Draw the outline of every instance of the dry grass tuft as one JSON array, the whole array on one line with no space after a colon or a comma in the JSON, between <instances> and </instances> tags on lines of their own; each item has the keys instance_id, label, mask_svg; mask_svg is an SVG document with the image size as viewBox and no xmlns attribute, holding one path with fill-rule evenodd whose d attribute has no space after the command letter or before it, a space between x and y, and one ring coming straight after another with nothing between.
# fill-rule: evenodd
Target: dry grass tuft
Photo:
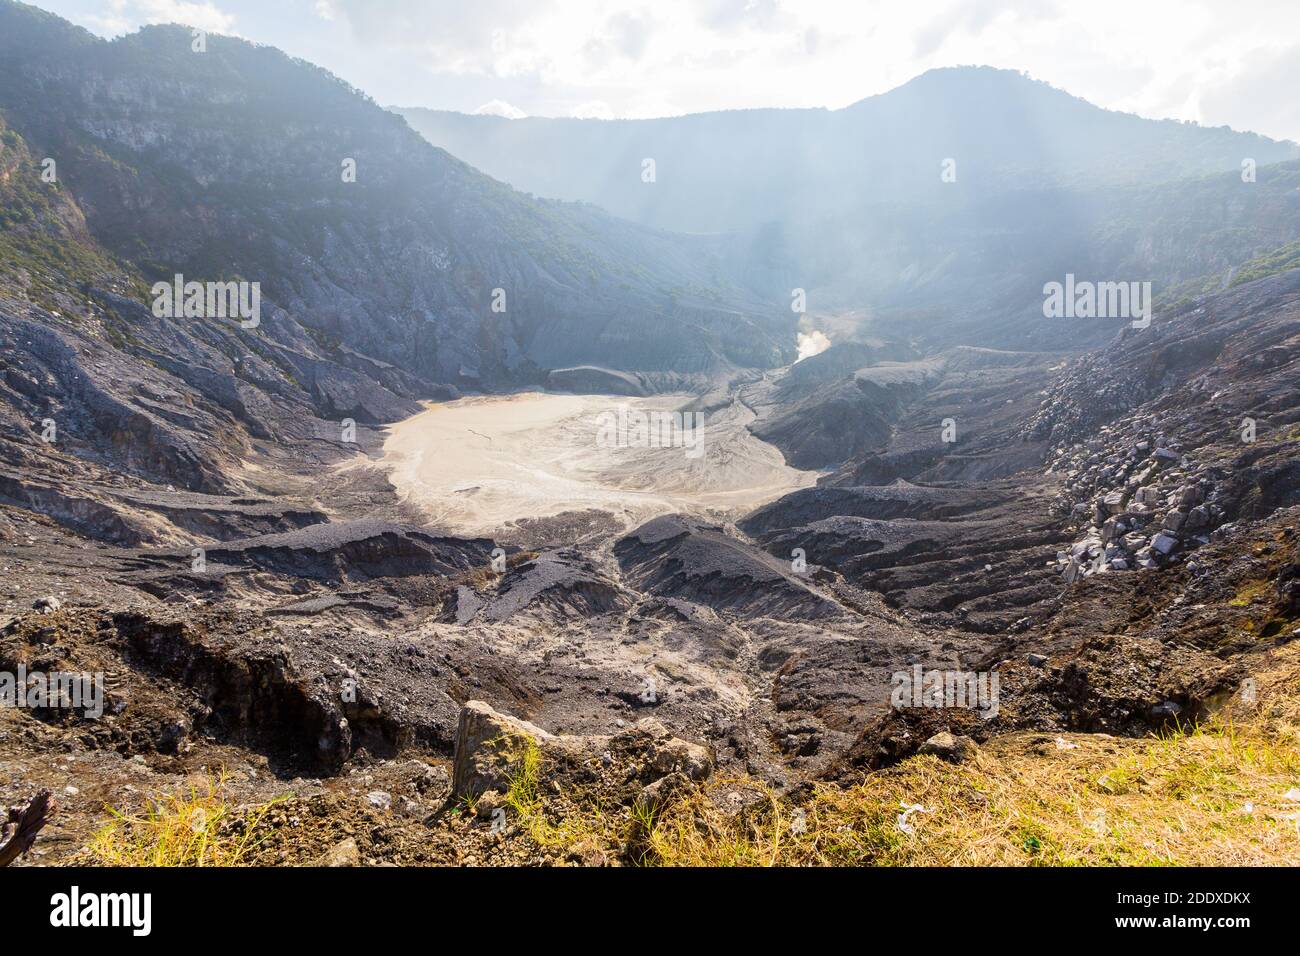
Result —
<instances>
[{"instance_id":1,"label":"dry grass tuft","mask_svg":"<svg viewBox=\"0 0 1300 956\"><path fill-rule=\"evenodd\" d=\"M131 815L114 808L107 808L113 820L97 833L87 848L95 865L177 867L200 866L239 866L256 844L254 836L262 819L279 800L236 814L236 809L225 797L227 776L223 771L215 780L210 778L201 787L191 786L188 791L162 796L144 816Z\"/></svg>"}]
</instances>

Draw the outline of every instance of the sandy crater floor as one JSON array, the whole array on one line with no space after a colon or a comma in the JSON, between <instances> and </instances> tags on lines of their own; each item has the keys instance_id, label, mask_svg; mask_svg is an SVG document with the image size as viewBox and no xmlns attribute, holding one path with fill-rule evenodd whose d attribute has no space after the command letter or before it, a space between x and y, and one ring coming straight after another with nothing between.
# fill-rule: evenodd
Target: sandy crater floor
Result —
<instances>
[{"instance_id":1,"label":"sandy crater floor","mask_svg":"<svg viewBox=\"0 0 1300 956\"><path fill-rule=\"evenodd\" d=\"M391 427L380 463L403 499L419 507L437 525L461 534L487 534L520 518L543 518L574 510L599 509L619 517L629 527L662 513L687 512L726 520L791 491L814 484L818 473L788 468L780 451L750 434L746 428L754 413L739 402L705 414L701 452L692 458L683 447L664 448L603 446L598 440L602 412L618 414L621 406L642 412L675 411L692 399L690 395L666 395L644 398L528 392L505 396L480 396L429 405L426 410Z\"/></svg>"}]
</instances>

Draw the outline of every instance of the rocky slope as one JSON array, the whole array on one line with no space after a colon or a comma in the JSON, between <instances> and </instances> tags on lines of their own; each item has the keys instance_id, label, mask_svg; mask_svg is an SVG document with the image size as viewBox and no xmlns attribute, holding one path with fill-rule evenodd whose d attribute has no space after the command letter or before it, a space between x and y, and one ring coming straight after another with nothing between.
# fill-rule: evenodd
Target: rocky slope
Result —
<instances>
[{"instance_id":1,"label":"rocky slope","mask_svg":"<svg viewBox=\"0 0 1300 956\"><path fill-rule=\"evenodd\" d=\"M1069 578L1100 571L1150 568L1185 559L1235 520L1260 517L1300 501L1300 475L1294 453L1300 409L1300 389L1294 365L1300 346L1300 279L1294 271L1247 284L1230 293L1191 303L1152 327L1150 336L1128 335L1068 371L1055 395L1029 423L1027 434L1047 438L1053 446L1048 459L1050 472L1067 480L1055 508L1071 517L1082 538L1060 559Z\"/></svg>"},{"instance_id":2,"label":"rocky slope","mask_svg":"<svg viewBox=\"0 0 1300 956\"><path fill-rule=\"evenodd\" d=\"M1270 268L1222 291L1163 304L1149 329L1090 329L1040 349L992 347L954 322L880 329L852 323L827 351L790 366L794 325L740 292L714 242L646 231L587 208L532 200L474 173L326 74L267 49L217 37L198 55L183 31L160 27L108 44L27 8L0 4L0 53L0 671L103 673L108 697L98 718L64 707L0 708L0 803L19 804L38 785L62 794L63 813L36 863L78 859L109 805L131 807L227 766L233 800L253 804L292 792L256 862L385 859L407 862L641 862L649 855L655 814L701 795L701 779L716 771L738 813L863 778L926 747L959 758L966 745L1025 732L1140 735L1217 711L1300 629L1300 269ZM538 384L623 395L690 389L689 410L729 410L821 481L730 523L669 514L630 530L583 510L518 523L506 534L464 537L426 526L370 462L386 424L464 388ZM263 324L159 318L148 306L148 281L178 269L204 277L262 277L267 289ZM897 680L918 670L997 675L998 711L896 705ZM566 824L603 807L628 827L619 846L563 845ZM481 296L500 281L511 286L507 313L492 313ZM339 153L357 154L358 182L338 180ZM45 155L58 155L59 181L40 180ZM524 835L502 838L497 809Z\"/></svg>"},{"instance_id":3,"label":"rocky slope","mask_svg":"<svg viewBox=\"0 0 1300 956\"><path fill-rule=\"evenodd\" d=\"M157 26L108 43L49 15L7 0L0 8L0 107L7 123L39 157L55 158L61 182L83 209L87 229L103 247L135 263L150 282L180 272L200 281L237 277L262 283L268 320L258 338L306 355L294 363L294 373L310 383L320 366L341 366L382 383L378 361L432 382L536 380L551 368L616 362L627 368L696 370L720 363L778 365L791 347L780 310L727 288L728 275L706 242L630 226L587 206L533 200L493 181L424 141L401 121L327 73L268 48L214 36L204 52L192 52L189 30ZM345 178L347 161L354 163L355 182Z\"/></svg>"}]
</instances>

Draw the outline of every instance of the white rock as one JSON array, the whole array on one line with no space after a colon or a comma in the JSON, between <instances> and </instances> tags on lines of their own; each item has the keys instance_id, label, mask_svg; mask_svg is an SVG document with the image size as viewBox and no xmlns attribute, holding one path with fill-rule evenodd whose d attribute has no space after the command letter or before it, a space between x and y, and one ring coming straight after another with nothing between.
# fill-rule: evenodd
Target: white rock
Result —
<instances>
[{"instance_id":1,"label":"white rock","mask_svg":"<svg viewBox=\"0 0 1300 956\"><path fill-rule=\"evenodd\" d=\"M1155 536L1151 543L1152 549L1166 555L1170 554L1178 545L1178 539L1172 535L1166 533L1162 531Z\"/></svg>"}]
</instances>

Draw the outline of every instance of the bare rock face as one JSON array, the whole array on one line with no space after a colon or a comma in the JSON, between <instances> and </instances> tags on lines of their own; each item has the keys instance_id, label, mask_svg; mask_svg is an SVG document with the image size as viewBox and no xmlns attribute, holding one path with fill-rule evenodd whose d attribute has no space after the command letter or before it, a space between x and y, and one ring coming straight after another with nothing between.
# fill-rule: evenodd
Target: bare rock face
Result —
<instances>
[{"instance_id":1,"label":"bare rock face","mask_svg":"<svg viewBox=\"0 0 1300 956\"><path fill-rule=\"evenodd\" d=\"M500 713L481 701L468 701L461 710L456 737L453 766L452 799L477 796L490 790L507 791L511 780L520 771L529 749L550 743L557 738L528 722Z\"/></svg>"},{"instance_id":2,"label":"bare rock face","mask_svg":"<svg viewBox=\"0 0 1300 956\"><path fill-rule=\"evenodd\" d=\"M689 788L689 781L682 773L672 773L644 787L635 800L637 822L659 812L678 796Z\"/></svg>"},{"instance_id":3,"label":"bare rock face","mask_svg":"<svg viewBox=\"0 0 1300 956\"><path fill-rule=\"evenodd\" d=\"M713 760L707 748L675 737L656 719L648 718L638 722L635 726L621 732L609 740L609 750L614 753L621 753L640 760L650 776L660 778L676 774L695 782L704 781L713 771Z\"/></svg>"},{"instance_id":4,"label":"bare rock face","mask_svg":"<svg viewBox=\"0 0 1300 956\"><path fill-rule=\"evenodd\" d=\"M500 713L482 701L468 701L461 711L455 744L451 799L477 797L490 791L506 792L524 768L529 752L536 749L546 761L548 777L561 777L581 767L606 765L617 756L619 762L638 769L638 782L654 782L671 776L686 781L701 782L711 774L715 763L707 748L675 737L659 722L648 718L614 736L592 735L566 736L552 734L527 721Z\"/></svg>"},{"instance_id":5,"label":"bare rock face","mask_svg":"<svg viewBox=\"0 0 1300 956\"><path fill-rule=\"evenodd\" d=\"M508 620L526 611L542 614L590 616L628 609L634 602L634 597L598 569L591 560L572 549L556 549L545 551L508 569L499 581L491 582L480 592L461 586L446 607L447 618L463 625L478 620L497 622Z\"/></svg>"},{"instance_id":6,"label":"bare rock face","mask_svg":"<svg viewBox=\"0 0 1300 956\"><path fill-rule=\"evenodd\" d=\"M27 806L10 807L6 821L0 829L0 867L4 867L30 850L40 831L49 821L57 808L48 790L43 790L31 799Z\"/></svg>"},{"instance_id":7,"label":"bare rock face","mask_svg":"<svg viewBox=\"0 0 1300 956\"><path fill-rule=\"evenodd\" d=\"M355 839L347 838L330 848L318 861L318 865L331 868L355 867L361 865L361 858L359 849Z\"/></svg>"},{"instance_id":8,"label":"bare rock face","mask_svg":"<svg viewBox=\"0 0 1300 956\"><path fill-rule=\"evenodd\" d=\"M764 615L806 619L835 616L843 609L792 571L790 564L774 558L725 533L724 529L677 514L661 516L645 523L614 544L614 553L624 574L637 588L661 598L680 598L719 610L753 616Z\"/></svg>"},{"instance_id":9,"label":"bare rock face","mask_svg":"<svg viewBox=\"0 0 1300 956\"><path fill-rule=\"evenodd\" d=\"M928 754L953 763L959 763L972 758L979 748L972 739L964 735L954 735L947 731L942 731L928 739L919 749L920 754Z\"/></svg>"},{"instance_id":10,"label":"bare rock face","mask_svg":"<svg viewBox=\"0 0 1300 956\"><path fill-rule=\"evenodd\" d=\"M446 575L463 572L488 563L493 542L486 538L465 539L440 535L418 527L370 520L319 523L295 531L224 542L207 550L208 560L233 567L251 567L325 581L372 578L377 576Z\"/></svg>"}]
</instances>

